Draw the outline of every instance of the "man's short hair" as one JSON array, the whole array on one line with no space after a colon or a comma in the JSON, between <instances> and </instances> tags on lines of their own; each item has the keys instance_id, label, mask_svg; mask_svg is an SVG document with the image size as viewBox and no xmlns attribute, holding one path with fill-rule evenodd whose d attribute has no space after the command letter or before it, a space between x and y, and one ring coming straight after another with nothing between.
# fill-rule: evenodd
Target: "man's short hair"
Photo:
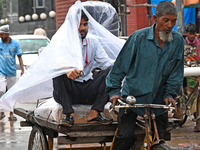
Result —
<instances>
[{"instance_id":1,"label":"man's short hair","mask_svg":"<svg viewBox=\"0 0 200 150\"><path fill-rule=\"evenodd\" d=\"M82 18L86 21L88 21L89 20L87 16L82 9L81 14L81 18Z\"/></svg>"},{"instance_id":2,"label":"man's short hair","mask_svg":"<svg viewBox=\"0 0 200 150\"><path fill-rule=\"evenodd\" d=\"M158 17L164 16L163 15L163 13L168 14L178 15L177 14L176 6L171 2L169 1L163 1L159 3L158 2L158 6L157 4L155 15Z\"/></svg>"},{"instance_id":3,"label":"man's short hair","mask_svg":"<svg viewBox=\"0 0 200 150\"><path fill-rule=\"evenodd\" d=\"M186 30L187 31L185 32L196 33L196 31L197 29L195 24L191 22L187 24L185 28Z\"/></svg>"}]
</instances>

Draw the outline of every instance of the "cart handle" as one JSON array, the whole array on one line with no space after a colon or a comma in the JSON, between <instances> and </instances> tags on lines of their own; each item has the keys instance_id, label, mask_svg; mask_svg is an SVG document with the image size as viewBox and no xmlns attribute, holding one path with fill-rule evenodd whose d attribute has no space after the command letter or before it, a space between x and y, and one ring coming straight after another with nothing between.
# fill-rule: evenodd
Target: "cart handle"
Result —
<instances>
[{"instance_id":1,"label":"cart handle","mask_svg":"<svg viewBox=\"0 0 200 150\"><path fill-rule=\"evenodd\" d=\"M152 104L135 104L136 102L136 98L133 96L128 96L125 101L128 103L123 102L122 100L118 99L118 103L119 101L120 105L114 107L119 108L131 108L129 107L136 108L155 108L170 109L175 109L175 107L172 107L172 103L171 103L168 105Z\"/></svg>"}]
</instances>

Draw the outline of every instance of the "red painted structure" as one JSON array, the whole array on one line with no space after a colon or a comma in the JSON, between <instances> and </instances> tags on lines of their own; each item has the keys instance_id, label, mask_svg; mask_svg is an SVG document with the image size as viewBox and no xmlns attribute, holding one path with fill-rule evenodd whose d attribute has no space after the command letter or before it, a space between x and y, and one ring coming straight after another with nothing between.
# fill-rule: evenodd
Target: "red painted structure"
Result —
<instances>
[{"instance_id":1,"label":"red painted structure","mask_svg":"<svg viewBox=\"0 0 200 150\"><path fill-rule=\"evenodd\" d=\"M140 29L144 28L148 26L147 11L147 7L142 6L138 7L128 7L126 8L130 10L130 14L127 14L127 34L128 36L132 34L135 31L139 29ZM145 4L146 2L146 0L126 0L126 4L129 5ZM152 20L151 18L151 22L153 22Z\"/></svg>"},{"instance_id":2,"label":"red painted structure","mask_svg":"<svg viewBox=\"0 0 200 150\"><path fill-rule=\"evenodd\" d=\"M76 1L77 0L55 0L56 10L56 28L59 29L59 28L63 23L65 19L67 13L69 9ZM81 0L81 2L88 1L86 0Z\"/></svg>"},{"instance_id":3,"label":"red painted structure","mask_svg":"<svg viewBox=\"0 0 200 150\"><path fill-rule=\"evenodd\" d=\"M133 32L137 30L148 26L147 17L147 8L145 7L128 7L126 8L130 10L130 14L127 14L127 34L128 36L133 33ZM57 29L61 26L65 19L67 13L69 9L76 1L77 0L55 0L56 8L56 27ZM126 4L128 5L145 4L146 2L146 0L126 0ZM86 0L81 0L81 2L88 1Z\"/></svg>"}]
</instances>

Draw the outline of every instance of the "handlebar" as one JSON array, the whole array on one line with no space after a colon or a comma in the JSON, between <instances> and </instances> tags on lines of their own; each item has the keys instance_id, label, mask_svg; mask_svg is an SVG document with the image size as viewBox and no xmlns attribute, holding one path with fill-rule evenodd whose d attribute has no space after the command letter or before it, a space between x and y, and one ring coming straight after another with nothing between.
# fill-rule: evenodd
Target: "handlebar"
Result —
<instances>
[{"instance_id":1,"label":"handlebar","mask_svg":"<svg viewBox=\"0 0 200 150\"><path fill-rule=\"evenodd\" d=\"M117 99L120 105L114 107L117 108L155 108L170 109L175 109L175 107L170 106L173 104L171 103L168 105L152 104L135 104L136 102L136 100L134 96L128 96L125 101L128 103L126 103L119 99ZM111 111L114 109L111 107L110 111Z\"/></svg>"},{"instance_id":2,"label":"handlebar","mask_svg":"<svg viewBox=\"0 0 200 150\"><path fill-rule=\"evenodd\" d=\"M171 103L168 105L153 104L136 104L132 105L122 102L119 98L118 101L120 104L120 105L114 107L117 108L131 108L129 107L136 108L157 108L170 109L174 109L176 108L171 106L172 104Z\"/></svg>"}]
</instances>

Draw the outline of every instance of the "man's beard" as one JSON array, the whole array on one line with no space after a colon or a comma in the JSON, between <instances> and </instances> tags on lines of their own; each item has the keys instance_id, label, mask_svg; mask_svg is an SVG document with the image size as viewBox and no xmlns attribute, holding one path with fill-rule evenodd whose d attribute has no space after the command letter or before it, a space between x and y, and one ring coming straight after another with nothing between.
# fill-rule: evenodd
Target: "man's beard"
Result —
<instances>
[{"instance_id":1,"label":"man's beard","mask_svg":"<svg viewBox=\"0 0 200 150\"><path fill-rule=\"evenodd\" d=\"M2 42L4 42L4 44L7 40L7 37L3 38L1 38Z\"/></svg>"},{"instance_id":2,"label":"man's beard","mask_svg":"<svg viewBox=\"0 0 200 150\"><path fill-rule=\"evenodd\" d=\"M86 37L87 33L85 30L81 30L80 32L84 32L85 34L85 36L81 36L81 39L84 39Z\"/></svg>"},{"instance_id":3,"label":"man's beard","mask_svg":"<svg viewBox=\"0 0 200 150\"><path fill-rule=\"evenodd\" d=\"M171 32L168 34L162 33L164 32L160 31L159 34L160 39L164 42L170 42L172 38L172 33Z\"/></svg>"}]
</instances>

